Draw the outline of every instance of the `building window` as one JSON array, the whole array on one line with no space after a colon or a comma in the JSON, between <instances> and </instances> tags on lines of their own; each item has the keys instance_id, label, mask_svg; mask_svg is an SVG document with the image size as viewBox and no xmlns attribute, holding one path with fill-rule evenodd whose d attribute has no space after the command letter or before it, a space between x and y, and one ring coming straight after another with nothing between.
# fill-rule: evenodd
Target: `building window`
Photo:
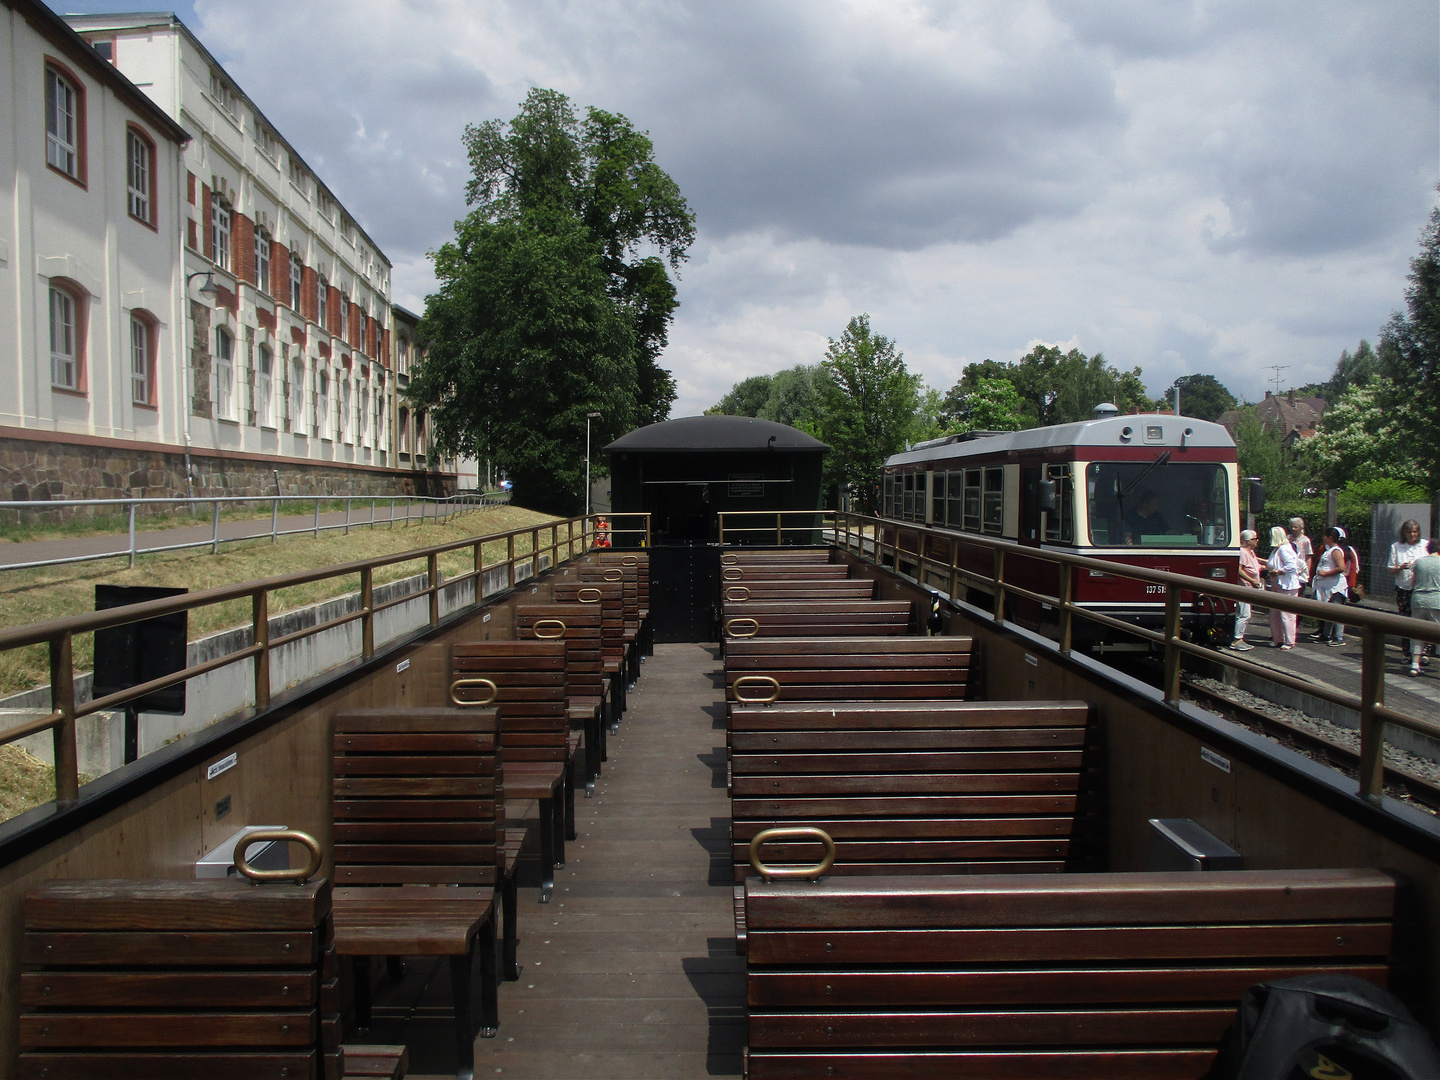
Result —
<instances>
[{"instance_id":1,"label":"building window","mask_svg":"<svg viewBox=\"0 0 1440 1080\"><path fill-rule=\"evenodd\" d=\"M81 340L80 325L81 303L68 289L52 283L49 294L52 387L77 391L81 389Z\"/></svg>"},{"instance_id":2,"label":"building window","mask_svg":"<svg viewBox=\"0 0 1440 1080\"><path fill-rule=\"evenodd\" d=\"M212 199L211 221L212 247L214 261L223 269L228 271L231 267L231 209L218 198Z\"/></svg>"},{"instance_id":3,"label":"building window","mask_svg":"<svg viewBox=\"0 0 1440 1080\"><path fill-rule=\"evenodd\" d=\"M409 374L410 344L406 337L400 336L398 339L398 348L397 371L400 374Z\"/></svg>"},{"instance_id":4,"label":"building window","mask_svg":"<svg viewBox=\"0 0 1440 1080\"><path fill-rule=\"evenodd\" d=\"M268 295L270 291L271 251L271 241L269 235L262 229L256 228L254 235L254 249L256 284L260 291Z\"/></svg>"},{"instance_id":5,"label":"building window","mask_svg":"<svg viewBox=\"0 0 1440 1080\"><path fill-rule=\"evenodd\" d=\"M398 413L398 448L399 452L408 454L410 447L409 414L407 409L401 408Z\"/></svg>"},{"instance_id":6,"label":"building window","mask_svg":"<svg viewBox=\"0 0 1440 1080\"><path fill-rule=\"evenodd\" d=\"M328 331L328 282L324 275L319 275L318 280L317 298L318 302L317 321L322 329Z\"/></svg>"},{"instance_id":7,"label":"building window","mask_svg":"<svg viewBox=\"0 0 1440 1080\"><path fill-rule=\"evenodd\" d=\"M343 379L340 386L340 393L338 427L339 439L345 442L350 442L352 395L352 386L349 379Z\"/></svg>"},{"instance_id":8,"label":"building window","mask_svg":"<svg viewBox=\"0 0 1440 1080\"><path fill-rule=\"evenodd\" d=\"M303 265L300 256L296 253L292 252L290 256L290 281L291 307L297 312L301 311L302 293Z\"/></svg>"},{"instance_id":9,"label":"building window","mask_svg":"<svg viewBox=\"0 0 1440 1080\"><path fill-rule=\"evenodd\" d=\"M149 406L154 404L154 380L155 368L154 345L154 326L138 313L133 313L130 320L130 346L132 403Z\"/></svg>"},{"instance_id":10,"label":"building window","mask_svg":"<svg viewBox=\"0 0 1440 1080\"><path fill-rule=\"evenodd\" d=\"M225 328L217 328L216 335L214 364L216 384L216 413L220 419L233 419L233 338Z\"/></svg>"},{"instance_id":11,"label":"building window","mask_svg":"<svg viewBox=\"0 0 1440 1080\"><path fill-rule=\"evenodd\" d=\"M133 127L127 130L127 202L129 215L147 224L155 224L153 215L155 174L154 163L154 145Z\"/></svg>"},{"instance_id":12,"label":"building window","mask_svg":"<svg viewBox=\"0 0 1440 1080\"><path fill-rule=\"evenodd\" d=\"M315 427L318 435L322 438L329 439L329 378L328 373L321 371L318 377L318 387L316 403Z\"/></svg>"},{"instance_id":13,"label":"building window","mask_svg":"<svg viewBox=\"0 0 1440 1080\"><path fill-rule=\"evenodd\" d=\"M358 425L357 444L366 445L369 427L370 391L364 388L360 395L360 405L358 415Z\"/></svg>"},{"instance_id":14,"label":"building window","mask_svg":"<svg viewBox=\"0 0 1440 1080\"><path fill-rule=\"evenodd\" d=\"M47 164L74 179L80 180L80 117L81 95L75 82L49 65L45 70L46 88Z\"/></svg>"},{"instance_id":15,"label":"building window","mask_svg":"<svg viewBox=\"0 0 1440 1080\"><path fill-rule=\"evenodd\" d=\"M303 362L298 359L291 364L291 380L290 385L289 412L290 426L293 433L300 434L303 424L304 370Z\"/></svg>"},{"instance_id":16,"label":"building window","mask_svg":"<svg viewBox=\"0 0 1440 1080\"><path fill-rule=\"evenodd\" d=\"M374 443L377 449L385 449L388 445L387 430L385 422L385 401L383 387L377 388L375 396L375 434Z\"/></svg>"},{"instance_id":17,"label":"building window","mask_svg":"<svg viewBox=\"0 0 1440 1080\"><path fill-rule=\"evenodd\" d=\"M224 79L217 70L212 70L210 78L210 89L212 98L221 109L233 120L239 120L239 95Z\"/></svg>"},{"instance_id":18,"label":"building window","mask_svg":"<svg viewBox=\"0 0 1440 1080\"><path fill-rule=\"evenodd\" d=\"M259 426L273 428L275 424L273 398L273 354L267 346L262 345L257 348L257 370L256 374L257 394L257 411Z\"/></svg>"},{"instance_id":19,"label":"building window","mask_svg":"<svg viewBox=\"0 0 1440 1080\"><path fill-rule=\"evenodd\" d=\"M987 533L1000 534L1003 526L1003 469L998 467L984 469L983 516L983 531Z\"/></svg>"}]
</instances>

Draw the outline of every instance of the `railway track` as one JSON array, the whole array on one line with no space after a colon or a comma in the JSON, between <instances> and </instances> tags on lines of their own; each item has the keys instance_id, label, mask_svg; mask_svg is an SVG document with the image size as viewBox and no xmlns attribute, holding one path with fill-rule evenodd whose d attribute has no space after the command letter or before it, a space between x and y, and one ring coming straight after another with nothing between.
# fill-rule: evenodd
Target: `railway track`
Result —
<instances>
[{"instance_id":1,"label":"railway track","mask_svg":"<svg viewBox=\"0 0 1440 1080\"><path fill-rule=\"evenodd\" d=\"M1231 699L1185 677L1182 682L1184 697L1197 705L1280 743L1353 778L1358 777L1359 753L1342 737L1329 736L1303 728L1270 713ZM1413 769L1387 762L1384 769L1385 794L1440 815L1440 783ZM1335 727L1336 734L1350 735L1349 729ZM1358 745L1358 733L1354 733L1353 741Z\"/></svg>"}]
</instances>

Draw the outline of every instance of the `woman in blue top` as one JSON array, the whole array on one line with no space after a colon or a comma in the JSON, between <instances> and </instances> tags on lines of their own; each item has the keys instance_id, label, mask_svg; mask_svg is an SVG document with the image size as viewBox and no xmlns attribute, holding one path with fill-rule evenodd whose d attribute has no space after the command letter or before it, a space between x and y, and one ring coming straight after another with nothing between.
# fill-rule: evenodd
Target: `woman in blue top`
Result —
<instances>
[{"instance_id":1,"label":"woman in blue top","mask_svg":"<svg viewBox=\"0 0 1440 1080\"><path fill-rule=\"evenodd\" d=\"M1411 595L1411 613L1413 617L1440 624L1440 539L1433 538L1428 541L1427 547L1429 554L1415 562L1412 568L1414 575L1414 585ZM1409 674L1417 677L1420 673L1420 659L1425 643L1411 638L1411 663Z\"/></svg>"}]
</instances>

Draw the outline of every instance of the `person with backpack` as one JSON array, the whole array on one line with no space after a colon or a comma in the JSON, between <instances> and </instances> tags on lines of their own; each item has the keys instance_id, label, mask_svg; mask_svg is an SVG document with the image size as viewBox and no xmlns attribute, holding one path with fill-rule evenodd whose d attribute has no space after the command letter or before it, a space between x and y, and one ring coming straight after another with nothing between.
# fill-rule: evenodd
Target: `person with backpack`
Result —
<instances>
[{"instance_id":1,"label":"person with backpack","mask_svg":"<svg viewBox=\"0 0 1440 1080\"><path fill-rule=\"evenodd\" d=\"M1323 548L1315 563L1314 578L1314 599L1320 602L1344 605L1348 602L1347 554L1341 543L1341 531L1332 525L1324 533ZM1338 621L1332 622L1320 621L1318 631L1311 640L1334 647L1344 646L1344 624Z\"/></svg>"}]
</instances>

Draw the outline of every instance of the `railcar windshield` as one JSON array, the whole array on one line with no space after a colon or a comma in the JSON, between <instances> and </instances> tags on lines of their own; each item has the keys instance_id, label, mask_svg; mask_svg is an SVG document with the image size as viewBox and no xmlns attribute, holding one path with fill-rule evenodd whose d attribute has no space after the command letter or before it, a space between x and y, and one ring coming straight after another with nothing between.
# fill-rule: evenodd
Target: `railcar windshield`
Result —
<instances>
[{"instance_id":1,"label":"railcar windshield","mask_svg":"<svg viewBox=\"0 0 1440 1080\"><path fill-rule=\"evenodd\" d=\"M1091 542L1097 546L1177 547L1229 547L1229 479L1223 465L1212 463L1172 463L1167 454L1152 462L1093 462L1086 467L1086 492Z\"/></svg>"}]
</instances>

